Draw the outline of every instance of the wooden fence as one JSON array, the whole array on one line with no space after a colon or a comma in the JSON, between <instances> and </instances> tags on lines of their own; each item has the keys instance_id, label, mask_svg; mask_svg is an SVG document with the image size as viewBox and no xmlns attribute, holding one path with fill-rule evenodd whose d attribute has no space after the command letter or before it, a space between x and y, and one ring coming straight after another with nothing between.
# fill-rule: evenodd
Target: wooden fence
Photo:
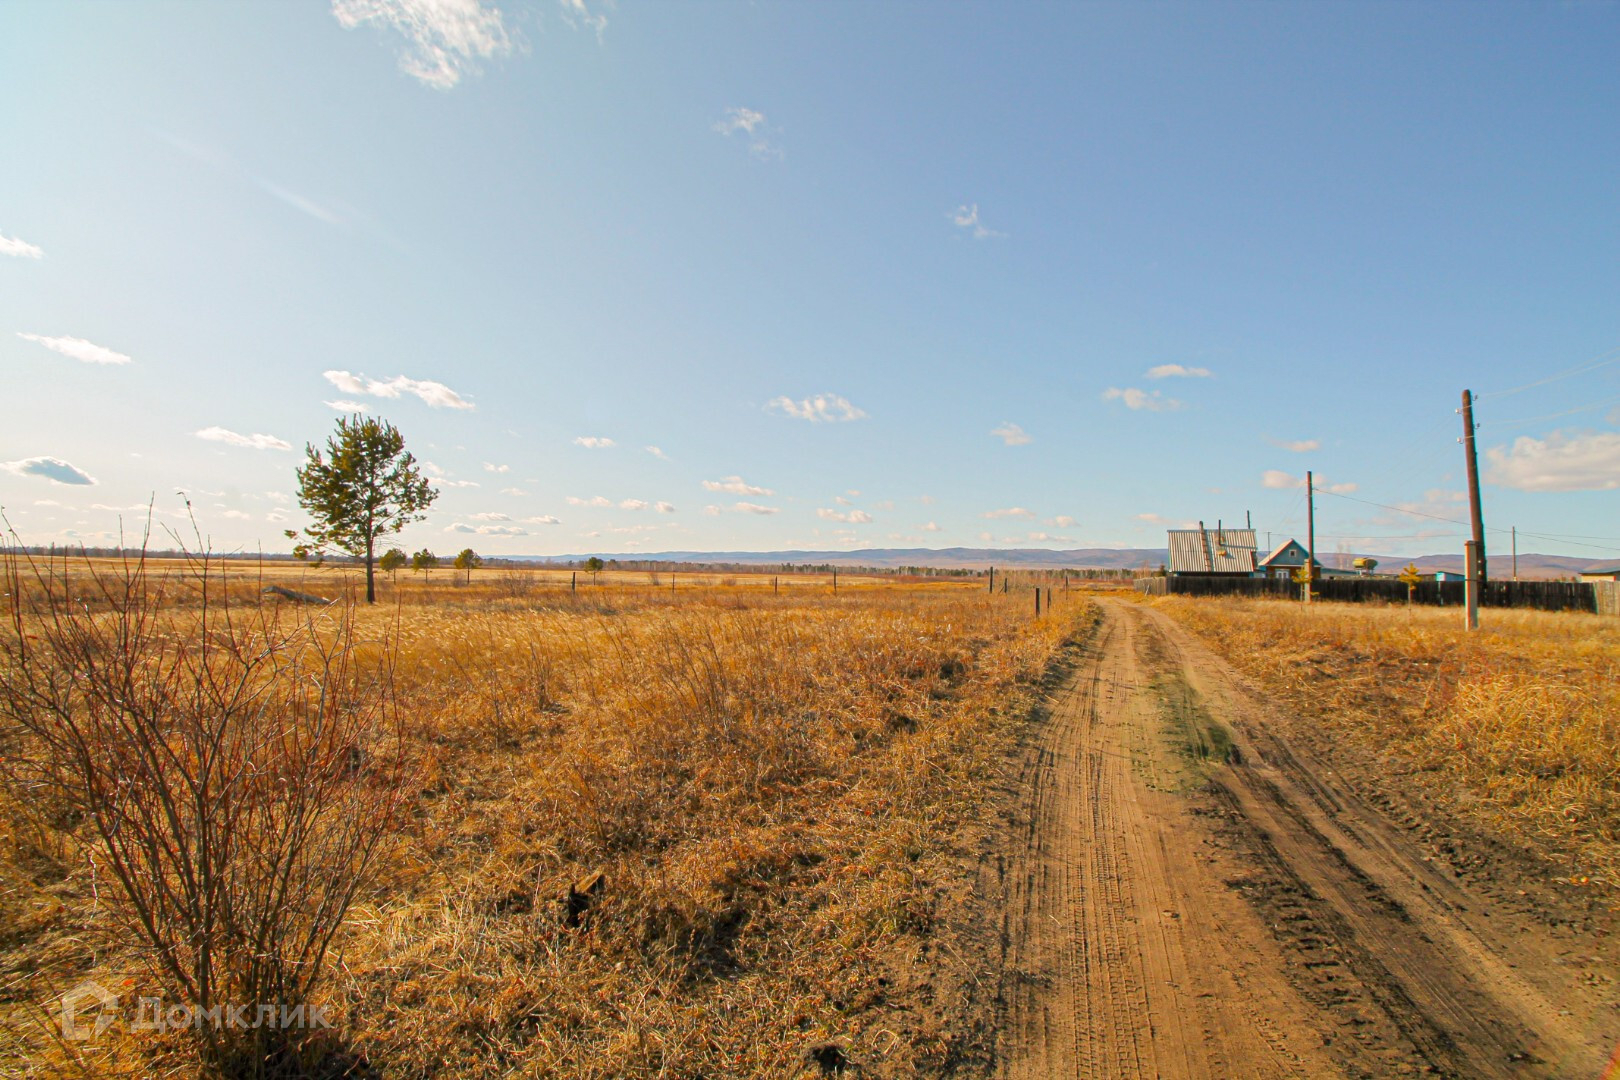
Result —
<instances>
[{"instance_id":1,"label":"wooden fence","mask_svg":"<svg viewBox=\"0 0 1620 1080\"><path fill-rule=\"evenodd\" d=\"M1610 595L1607 608L1600 607L1597 587L1590 583L1543 581L1489 581L1480 596L1480 606L1620 613L1620 596ZM1170 576L1135 579L1137 589L1150 595L1162 595L1271 597L1300 600L1303 587L1287 579L1229 577ZM1405 603L1408 598L1406 583L1391 578L1323 578L1314 585L1315 598L1328 601ZM1414 586L1411 598L1415 603L1443 606L1462 606L1465 601L1465 582L1425 580Z\"/></svg>"}]
</instances>

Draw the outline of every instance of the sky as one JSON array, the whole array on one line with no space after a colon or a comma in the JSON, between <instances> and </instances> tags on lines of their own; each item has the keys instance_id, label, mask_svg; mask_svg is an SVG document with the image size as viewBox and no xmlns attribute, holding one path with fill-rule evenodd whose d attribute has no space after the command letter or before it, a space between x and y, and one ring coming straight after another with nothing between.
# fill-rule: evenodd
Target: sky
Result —
<instances>
[{"instance_id":1,"label":"sky","mask_svg":"<svg viewBox=\"0 0 1620 1080\"><path fill-rule=\"evenodd\" d=\"M1163 547L1167 526L1252 520L1262 542L1305 533L1304 473L1315 474L1318 552L1460 552L1467 515L1459 395L1474 390L1488 545L1603 559L1620 553L1620 3L645 3L634 0L350 0L233 4L21 0L0 6L0 364L8 404L0 427L0 507L23 542L101 545L171 530L218 551L289 551L284 529L304 527L294 469L357 410L396 424L440 495L398 545L483 555L917 547Z\"/></svg>"}]
</instances>

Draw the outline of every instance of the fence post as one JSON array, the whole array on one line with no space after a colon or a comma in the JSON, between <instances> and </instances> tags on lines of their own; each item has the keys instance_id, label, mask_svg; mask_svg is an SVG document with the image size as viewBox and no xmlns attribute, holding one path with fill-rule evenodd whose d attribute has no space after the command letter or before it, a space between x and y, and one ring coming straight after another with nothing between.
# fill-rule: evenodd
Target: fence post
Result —
<instances>
[{"instance_id":1,"label":"fence post","mask_svg":"<svg viewBox=\"0 0 1620 1080\"><path fill-rule=\"evenodd\" d=\"M1034 610L1036 618L1039 618L1041 614L1041 590L1039 586L1036 586L1034 592Z\"/></svg>"},{"instance_id":2,"label":"fence post","mask_svg":"<svg viewBox=\"0 0 1620 1080\"><path fill-rule=\"evenodd\" d=\"M570 591L572 593L577 591L577 570L571 573Z\"/></svg>"}]
</instances>

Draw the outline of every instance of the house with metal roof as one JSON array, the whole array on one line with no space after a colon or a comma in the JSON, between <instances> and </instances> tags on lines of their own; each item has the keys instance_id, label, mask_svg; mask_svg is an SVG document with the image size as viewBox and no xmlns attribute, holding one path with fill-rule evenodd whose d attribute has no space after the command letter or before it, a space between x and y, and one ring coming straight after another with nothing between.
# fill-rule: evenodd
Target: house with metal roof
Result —
<instances>
[{"instance_id":1,"label":"house with metal roof","mask_svg":"<svg viewBox=\"0 0 1620 1080\"><path fill-rule=\"evenodd\" d=\"M1306 548L1295 539L1291 538L1278 546L1265 557L1259 560L1258 569L1267 577L1291 577L1295 570L1304 568L1308 555ZM1315 564L1319 575L1321 571L1321 564L1318 559Z\"/></svg>"},{"instance_id":2,"label":"house with metal roof","mask_svg":"<svg viewBox=\"0 0 1620 1080\"><path fill-rule=\"evenodd\" d=\"M1590 566L1579 572L1579 577L1582 582L1597 582L1620 581L1620 563Z\"/></svg>"},{"instance_id":3,"label":"house with metal roof","mask_svg":"<svg viewBox=\"0 0 1620 1080\"><path fill-rule=\"evenodd\" d=\"M1221 527L1206 529L1201 521L1197 529L1168 530L1168 573L1173 575L1218 576L1255 576L1257 569L1255 533L1251 528L1238 529Z\"/></svg>"}]
</instances>

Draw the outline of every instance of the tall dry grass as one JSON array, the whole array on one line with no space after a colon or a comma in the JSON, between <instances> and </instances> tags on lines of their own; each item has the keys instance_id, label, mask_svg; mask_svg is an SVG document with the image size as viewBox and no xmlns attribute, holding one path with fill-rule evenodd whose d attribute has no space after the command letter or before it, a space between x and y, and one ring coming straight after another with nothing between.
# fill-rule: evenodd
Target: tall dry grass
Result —
<instances>
[{"instance_id":1,"label":"tall dry grass","mask_svg":"<svg viewBox=\"0 0 1620 1080\"><path fill-rule=\"evenodd\" d=\"M713 586L674 595L659 589L510 590L493 578L482 596L475 585L357 615L361 643L394 627L394 682L403 758L415 778L404 813L383 839L377 883L362 892L334 946L335 968L313 994L339 1021L338 1044L384 1076L781 1077L822 1075L822 1061L856 1060L868 1076L941 1075L969 1058L974 1034L960 1025L971 965L956 983L935 977L955 948L947 920L964 883L962 837L985 816L1002 756L1018 732L1043 672L1085 608L1078 598L1037 623L1023 604L965 589L877 587L841 592ZM93 971L114 978L134 969L117 949L91 954L73 944L100 916L81 870L0 863L20 925L6 952L13 1000ZM192 1062L175 1043L114 1033L91 1050L98 1073L184 1074ZM14 1063L53 1052L34 1038L0 1050ZM51 979L22 970L33 960Z\"/></svg>"},{"instance_id":2,"label":"tall dry grass","mask_svg":"<svg viewBox=\"0 0 1620 1080\"><path fill-rule=\"evenodd\" d=\"M1481 612L1482 631L1465 632L1459 611L1362 605L1167 598L1154 603L1187 625L1301 716L1378 754L1445 804L1535 848L1558 853L1569 879L1620 892L1620 619L1585 614L1503 610Z\"/></svg>"}]
</instances>

